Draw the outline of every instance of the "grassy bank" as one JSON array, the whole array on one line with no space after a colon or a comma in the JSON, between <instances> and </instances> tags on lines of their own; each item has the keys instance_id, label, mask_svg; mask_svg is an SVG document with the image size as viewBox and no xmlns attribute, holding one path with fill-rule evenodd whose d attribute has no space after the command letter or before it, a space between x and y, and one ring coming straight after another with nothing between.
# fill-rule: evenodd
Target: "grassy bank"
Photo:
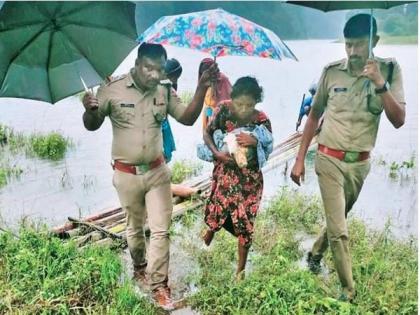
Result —
<instances>
[{"instance_id":1,"label":"grassy bank","mask_svg":"<svg viewBox=\"0 0 420 315\"><path fill-rule=\"evenodd\" d=\"M210 248L204 248L198 236L204 226L200 212L190 212L178 220L172 236L186 253L191 266L187 280L198 289L189 299L189 303L203 315L232 314L242 315L264 314L416 314L418 309L417 282L417 240L397 241L391 238L387 227L383 232L370 232L360 221L351 219L349 224L354 276L357 286L357 296L354 305L336 301L340 288L329 251L324 259L330 274L315 276L299 264L305 254L300 247L301 242L316 235L323 221L320 199L301 195L288 189L282 189L257 217L255 239L250 256L245 280L238 282L233 281L236 264L236 240L223 230L217 233ZM74 245L49 236L45 229L26 227L20 231L20 241L7 234L0 234L0 313L23 314L67 314L71 313L106 314L160 314L147 300L136 295L131 282L124 274L118 252L93 246L83 251L77 250Z\"/></svg>"},{"instance_id":2,"label":"grassy bank","mask_svg":"<svg viewBox=\"0 0 420 315\"><path fill-rule=\"evenodd\" d=\"M50 236L44 228L25 227L20 230L19 240L6 233L0 234L0 314L112 314L156 314L157 310L134 292L131 281L121 278L123 268L118 253L109 249L93 247L80 251L71 243L64 243L55 237Z\"/></svg>"},{"instance_id":3,"label":"grassy bank","mask_svg":"<svg viewBox=\"0 0 420 315\"><path fill-rule=\"evenodd\" d=\"M331 273L327 276L316 276L298 265L304 254L299 248L299 243L303 240L297 235L315 235L322 221L322 210L320 200L301 196L284 189L257 218L254 248L248 268L248 275L244 281L237 283L232 280L236 261L236 240L225 232L218 233L210 250L204 250L199 247L190 250L197 256L201 271L192 277L199 291L191 299L191 303L203 314L369 314L417 314L417 241L400 242L390 239L388 229L380 233L368 231L360 221L350 220L350 233L354 275L358 293L354 305L339 302L334 298L338 296L340 288L330 255L326 255L325 261Z\"/></svg>"}]
</instances>

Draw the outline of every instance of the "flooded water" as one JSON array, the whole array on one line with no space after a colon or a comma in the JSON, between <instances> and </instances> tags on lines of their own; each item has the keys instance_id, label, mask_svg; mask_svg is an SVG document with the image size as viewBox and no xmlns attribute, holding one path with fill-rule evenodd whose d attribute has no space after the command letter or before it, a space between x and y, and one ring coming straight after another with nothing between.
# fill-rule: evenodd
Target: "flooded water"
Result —
<instances>
[{"instance_id":1,"label":"flooded water","mask_svg":"<svg viewBox=\"0 0 420 315\"><path fill-rule=\"evenodd\" d=\"M0 99L0 122L22 132L46 132L56 130L73 139L75 146L63 161L52 162L22 157L12 158L15 164L24 167L23 175L0 190L0 213L5 224L13 225L21 218L43 219L52 225L61 223L69 216L82 216L118 205L118 199L111 182L112 172L110 165L111 137L111 126L107 120L99 131L91 132L84 129L82 122L83 107L77 97L71 97L53 105L34 101L15 99ZM395 130L383 114L376 147L373 153L374 163L358 201L355 205L353 213L375 228L382 228L389 219L396 236L417 235L417 170L409 170L392 179L388 176L390 163L408 161L414 155L417 161L418 82L417 45L392 46L378 46L375 52L380 57L395 56L402 67L407 105L407 122L401 129ZM256 75L264 89L265 100L257 106L266 112L271 119L276 142L280 142L294 131L302 95L310 84L317 81L323 67L327 63L344 57L344 45L325 41L292 41L288 43L300 62L288 60L280 62L266 59L243 57L224 57L219 59L219 67L233 82L239 77L245 75ZM173 160L195 159L195 145L201 142L201 121L189 128L171 120L177 147ZM206 55L186 49L168 47L168 56L179 59L184 69L179 84L179 92L195 90L198 64ZM265 176L265 197L272 196L283 184L295 187L284 174L281 166ZM301 191L320 194L313 168L310 164L307 170L307 179ZM134 51L117 70L116 74L126 73L134 62ZM379 164L380 159L388 162L386 166ZM210 169L211 165L206 163L205 169Z\"/></svg>"}]
</instances>

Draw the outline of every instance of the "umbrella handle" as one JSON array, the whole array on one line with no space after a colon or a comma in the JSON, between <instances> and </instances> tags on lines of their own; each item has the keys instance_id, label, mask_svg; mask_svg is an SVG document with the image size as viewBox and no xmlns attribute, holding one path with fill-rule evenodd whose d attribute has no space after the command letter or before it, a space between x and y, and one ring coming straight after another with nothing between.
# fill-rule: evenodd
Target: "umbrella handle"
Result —
<instances>
[{"instance_id":1,"label":"umbrella handle","mask_svg":"<svg viewBox=\"0 0 420 315\"><path fill-rule=\"evenodd\" d=\"M212 92L212 98L215 100L217 100L217 91L216 87L217 81L216 82L212 82L211 84ZM215 64L216 62L217 54L215 54L213 60ZM216 105L217 107L217 104Z\"/></svg>"},{"instance_id":2,"label":"umbrella handle","mask_svg":"<svg viewBox=\"0 0 420 315\"><path fill-rule=\"evenodd\" d=\"M370 22L370 27L369 44L369 59L371 59L373 55L372 52L372 46L373 30L373 10L371 7Z\"/></svg>"},{"instance_id":3,"label":"umbrella handle","mask_svg":"<svg viewBox=\"0 0 420 315\"><path fill-rule=\"evenodd\" d=\"M87 86L81 75L79 73L79 76L83 86L86 93L90 93L93 94L93 89L91 88L90 90Z\"/></svg>"}]
</instances>

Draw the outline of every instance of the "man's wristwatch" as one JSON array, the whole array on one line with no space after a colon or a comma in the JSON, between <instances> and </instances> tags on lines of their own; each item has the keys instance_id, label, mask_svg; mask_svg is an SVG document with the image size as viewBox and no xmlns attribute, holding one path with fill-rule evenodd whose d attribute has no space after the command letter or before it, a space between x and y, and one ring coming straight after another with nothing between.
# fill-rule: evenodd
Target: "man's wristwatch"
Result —
<instances>
[{"instance_id":1,"label":"man's wristwatch","mask_svg":"<svg viewBox=\"0 0 420 315\"><path fill-rule=\"evenodd\" d=\"M375 89L375 93L377 94L381 94L387 92L390 88L390 86L388 82L386 80L384 84L381 88L379 88Z\"/></svg>"}]
</instances>

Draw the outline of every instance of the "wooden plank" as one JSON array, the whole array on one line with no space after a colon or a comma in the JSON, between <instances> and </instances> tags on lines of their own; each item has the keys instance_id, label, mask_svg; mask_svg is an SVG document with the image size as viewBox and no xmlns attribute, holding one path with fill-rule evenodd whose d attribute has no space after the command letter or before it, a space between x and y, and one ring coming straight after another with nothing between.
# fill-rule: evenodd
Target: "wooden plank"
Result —
<instances>
[{"instance_id":1,"label":"wooden plank","mask_svg":"<svg viewBox=\"0 0 420 315\"><path fill-rule=\"evenodd\" d=\"M68 217L68 220L78 225L85 226L91 228L91 229L99 231L112 238L121 239L121 237L120 236L105 229L101 227L91 223L78 220L74 218L70 217Z\"/></svg>"},{"instance_id":2,"label":"wooden plank","mask_svg":"<svg viewBox=\"0 0 420 315\"><path fill-rule=\"evenodd\" d=\"M116 208L112 209L108 209L98 213L92 214L83 218L83 222L84 221L88 222L100 219L114 214L123 210L120 208ZM74 223L72 222L68 222L63 225L52 228L52 232L60 235L61 234L76 227Z\"/></svg>"}]
</instances>

